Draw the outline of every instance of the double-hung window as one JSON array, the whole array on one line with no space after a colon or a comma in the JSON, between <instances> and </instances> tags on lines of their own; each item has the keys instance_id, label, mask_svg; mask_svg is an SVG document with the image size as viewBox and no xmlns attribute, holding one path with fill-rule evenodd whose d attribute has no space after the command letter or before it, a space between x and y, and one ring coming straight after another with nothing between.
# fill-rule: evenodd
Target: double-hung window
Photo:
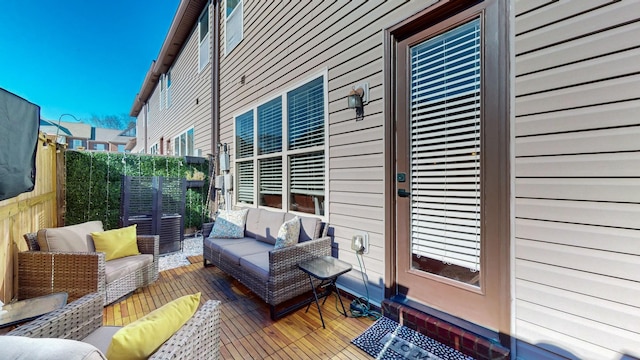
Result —
<instances>
[{"instance_id":1,"label":"double-hung window","mask_svg":"<svg viewBox=\"0 0 640 360\"><path fill-rule=\"evenodd\" d=\"M171 105L171 101L172 97L171 88L172 83L171 78L171 70L169 70L166 75L165 77L166 81L166 108L168 109Z\"/></svg>"},{"instance_id":2,"label":"double-hung window","mask_svg":"<svg viewBox=\"0 0 640 360\"><path fill-rule=\"evenodd\" d=\"M321 76L239 115L235 119L235 150L237 202L320 215L324 215L326 186L325 181L326 150L325 145L326 120L327 116L325 106L326 100L324 78Z\"/></svg>"},{"instance_id":3,"label":"double-hung window","mask_svg":"<svg viewBox=\"0 0 640 360\"><path fill-rule=\"evenodd\" d=\"M209 16L208 5L201 15L199 19L199 68L198 66L199 71L203 70L205 66L209 63L209 24Z\"/></svg>"},{"instance_id":4,"label":"double-hung window","mask_svg":"<svg viewBox=\"0 0 640 360\"><path fill-rule=\"evenodd\" d=\"M225 0L226 5L225 16L225 54L229 54L243 39L243 0Z\"/></svg>"},{"instance_id":5,"label":"double-hung window","mask_svg":"<svg viewBox=\"0 0 640 360\"><path fill-rule=\"evenodd\" d=\"M165 75L163 74L161 74L159 80L160 85L159 100L159 109L160 111L163 109L165 96L166 91L165 90L165 84L164 79Z\"/></svg>"}]
</instances>

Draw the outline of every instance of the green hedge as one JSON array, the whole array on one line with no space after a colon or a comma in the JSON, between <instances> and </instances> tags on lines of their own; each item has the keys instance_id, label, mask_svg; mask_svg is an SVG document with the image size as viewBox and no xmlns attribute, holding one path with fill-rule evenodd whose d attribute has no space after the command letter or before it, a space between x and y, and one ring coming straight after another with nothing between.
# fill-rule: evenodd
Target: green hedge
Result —
<instances>
[{"instance_id":1,"label":"green hedge","mask_svg":"<svg viewBox=\"0 0 640 360\"><path fill-rule=\"evenodd\" d=\"M187 164L184 158L175 157L103 152L77 151L69 150L65 152L66 170L66 202L65 225L71 225L93 220L102 220L105 229L119 228L121 175L146 176L187 177L195 171L199 171L205 175L205 185L201 188L188 188L186 192L184 222L186 228L193 227L200 229L204 216L205 222L209 218L206 203L209 184L209 165L207 160L201 164Z\"/></svg>"}]
</instances>

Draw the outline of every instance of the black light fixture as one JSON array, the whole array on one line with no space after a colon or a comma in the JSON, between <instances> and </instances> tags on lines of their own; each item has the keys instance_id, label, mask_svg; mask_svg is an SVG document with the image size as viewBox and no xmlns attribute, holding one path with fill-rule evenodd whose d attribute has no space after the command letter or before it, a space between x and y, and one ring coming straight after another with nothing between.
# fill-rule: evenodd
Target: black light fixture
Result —
<instances>
[{"instance_id":1,"label":"black light fixture","mask_svg":"<svg viewBox=\"0 0 640 360\"><path fill-rule=\"evenodd\" d=\"M364 117L364 105L368 104L369 98L369 87L368 83L363 83L356 85L352 86L352 89L349 93L347 98L348 102L348 108L355 109L356 111L356 121L362 120Z\"/></svg>"},{"instance_id":2,"label":"black light fixture","mask_svg":"<svg viewBox=\"0 0 640 360\"><path fill-rule=\"evenodd\" d=\"M348 96L348 108L357 109L362 107L363 103L362 98L364 94L364 88L360 87L356 89L355 88L351 90Z\"/></svg>"}]
</instances>

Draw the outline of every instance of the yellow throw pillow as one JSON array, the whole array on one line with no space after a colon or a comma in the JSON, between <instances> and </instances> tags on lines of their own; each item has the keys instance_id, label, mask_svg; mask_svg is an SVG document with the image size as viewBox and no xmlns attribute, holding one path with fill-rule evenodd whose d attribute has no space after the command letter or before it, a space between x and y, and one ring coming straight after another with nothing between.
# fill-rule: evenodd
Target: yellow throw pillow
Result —
<instances>
[{"instance_id":1,"label":"yellow throw pillow","mask_svg":"<svg viewBox=\"0 0 640 360\"><path fill-rule=\"evenodd\" d=\"M181 297L168 303L117 331L114 335L107 351L106 356L109 360L129 360L146 359L150 356L194 315L200 302L201 292L194 294Z\"/></svg>"},{"instance_id":2,"label":"yellow throw pillow","mask_svg":"<svg viewBox=\"0 0 640 360\"><path fill-rule=\"evenodd\" d=\"M92 232L91 234L97 252L104 252L105 254L106 261L119 258L140 254L137 245L136 224L128 227L100 232Z\"/></svg>"}]
</instances>

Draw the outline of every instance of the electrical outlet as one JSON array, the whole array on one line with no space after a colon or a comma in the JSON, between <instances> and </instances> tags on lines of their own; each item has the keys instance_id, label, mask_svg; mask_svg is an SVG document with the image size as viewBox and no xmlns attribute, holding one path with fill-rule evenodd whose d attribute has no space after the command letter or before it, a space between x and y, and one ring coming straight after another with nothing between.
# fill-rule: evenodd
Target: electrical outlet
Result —
<instances>
[{"instance_id":1,"label":"electrical outlet","mask_svg":"<svg viewBox=\"0 0 640 360\"><path fill-rule=\"evenodd\" d=\"M351 245L351 249L355 251L355 252L359 254L368 253L368 233L364 232L361 233L353 235Z\"/></svg>"}]
</instances>

